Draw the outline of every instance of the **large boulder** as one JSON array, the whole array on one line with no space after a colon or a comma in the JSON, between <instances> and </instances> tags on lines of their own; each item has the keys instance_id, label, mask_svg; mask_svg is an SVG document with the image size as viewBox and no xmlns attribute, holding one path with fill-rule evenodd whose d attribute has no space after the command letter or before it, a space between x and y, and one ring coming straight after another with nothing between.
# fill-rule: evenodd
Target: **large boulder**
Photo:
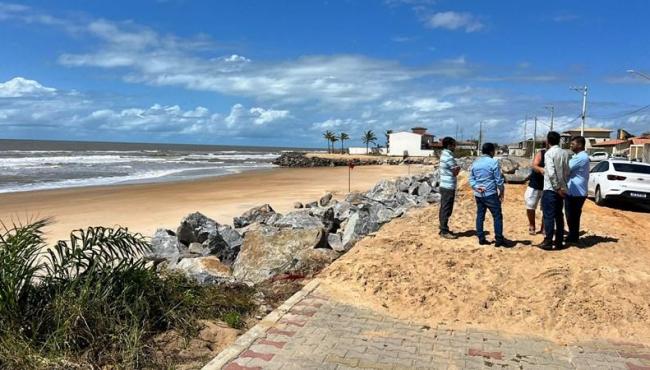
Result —
<instances>
[{"instance_id":1,"label":"large boulder","mask_svg":"<svg viewBox=\"0 0 650 370\"><path fill-rule=\"evenodd\" d=\"M225 283L234 282L230 268L224 264L215 256L205 256L207 257L187 258L182 260L174 266L174 269L181 271L191 278L202 284Z\"/></svg>"},{"instance_id":2,"label":"large boulder","mask_svg":"<svg viewBox=\"0 0 650 370\"><path fill-rule=\"evenodd\" d=\"M348 219L352 211L356 209L351 203L346 201L336 203L332 208L334 212L334 218L340 222L341 222Z\"/></svg>"},{"instance_id":3,"label":"large boulder","mask_svg":"<svg viewBox=\"0 0 650 370\"><path fill-rule=\"evenodd\" d=\"M522 168L518 168L515 172L514 174L504 174L505 181L509 183L524 183L529 179L531 172L531 168L529 167L526 167Z\"/></svg>"},{"instance_id":4,"label":"large boulder","mask_svg":"<svg viewBox=\"0 0 650 370\"><path fill-rule=\"evenodd\" d=\"M158 229L154 234L151 241L151 249L147 256L156 259L165 259L169 265L173 265L179 260L181 247L175 233L170 230L162 229Z\"/></svg>"},{"instance_id":5,"label":"large boulder","mask_svg":"<svg viewBox=\"0 0 650 370\"><path fill-rule=\"evenodd\" d=\"M182 219L176 233L179 241L187 246L194 242L203 243L206 239L211 230L216 228L216 222L209 218L199 212L195 212L188 215Z\"/></svg>"},{"instance_id":6,"label":"large boulder","mask_svg":"<svg viewBox=\"0 0 650 370\"><path fill-rule=\"evenodd\" d=\"M319 217L315 216L308 210L299 210L301 211L296 211L285 214L273 223L273 226L281 228L308 229L322 229L324 225Z\"/></svg>"},{"instance_id":7,"label":"large boulder","mask_svg":"<svg viewBox=\"0 0 650 370\"><path fill-rule=\"evenodd\" d=\"M329 192L322 196L319 201L319 205L322 207L329 205L330 201L331 201L333 196L332 193Z\"/></svg>"},{"instance_id":8,"label":"large boulder","mask_svg":"<svg viewBox=\"0 0 650 370\"><path fill-rule=\"evenodd\" d=\"M425 197L429 195L432 191L432 187L430 186L428 182L424 181L419 184L416 194L420 197Z\"/></svg>"},{"instance_id":9,"label":"large boulder","mask_svg":"<svg viewBox=\"0 0 650 370\"><path fill-rule=\"evenodd\" d=\"M237 280L254 284L260 283L278 274L295 271L306 268L313 262L319 264L333 256L324 251L314 252L316 248L331 250L327 247L326 235L322 228L305 228L299 229L281 228L265 225L248 231L240 252L233 266L233 275Z\"/></svg>"},{"instance_id":10,"label":"large boulder","mask_svg":"<svg viewBox=\"0 0 650 370\"><path fill-rule=\"evenodd\" d=\"M515 161L509 158L500 158L499 161L501 168L502 173L505 174L514 174L515 172L519 167L518 163Z\"/></svg>"},{"instance_id":11,"label":"large boulder","mask_svg":"<svg viewBox=\"0 0 650 370\"><path fill-rule=\"evenodd\" d=\"M233 219L233 224L235 228L242 228L256 222L263 224L268 224L270 219L277 213L273 209L269 204L264 204L264 205L252 208L240 216Z\"/></svg>"},{"instance_id":12,"label":"large boulder","mask_svg":"<svg viewBox=\"0 0 650 370\"><path fill-rule=\"evenodd\" d=\"M207 217L199 212L195 212L187 216L182 220L177 232L180 242L188 246L194 243L201 243L206 251L199 254L203 255L208 254L215 255L224 263L232 265L242 243L242 239L238 232L227 225L220 225L214 220ZM194 251L199 251L198 247L195 246Z\"/></svg>"},{"instance_id":13,"label":"large boulder","mask_svg":"<svg viewBox=\"0 0 650 370\"><path fill-rule=\"evenodd\" d=\"M359 206L357 211L350 216L343 231L342 240L344 250L349 250L358 240L367 235L378 230L382 223L388 222L394 214L387 214L387 208L377 204L364 204Z\"/></svg>"},{"instance_id":14,"label":"large boulder","mask_svg":"<svg viewBox=\"0 0 650 370\"><path fill-rule=\"evenodd\" d=\"M395 198L395 194L400 192L397 185L395 181L392 181L384 179L379 181L366 195L366 197L376 201L383 202L392 200Z\"/></svg>"}]
</instances>

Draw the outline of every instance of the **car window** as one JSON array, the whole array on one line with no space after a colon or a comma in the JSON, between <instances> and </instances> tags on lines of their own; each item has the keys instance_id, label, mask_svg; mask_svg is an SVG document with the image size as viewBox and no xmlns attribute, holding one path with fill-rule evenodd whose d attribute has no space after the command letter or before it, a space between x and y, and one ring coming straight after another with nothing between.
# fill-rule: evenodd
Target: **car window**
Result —
<instances>
[{"instance_id":1,"label":"car window","mask_svg":"<svg viewBox=\"0 0 650 370\"><path fill-rule=\"evenodd\" d=\"M599 172L605 172L609 170L610 166L610 162L604 162L602 163L603 167L602 170Z\"/></svg>"},{"instance_id":2,"label":"car window","mask_svg":"<svg viewBox=\"0 0 650 370\"><path fill-rule=\"evenodd\" d=\"M614 168L616 171L623 172L643 174L650 174L650 166L640 165L641 164L625 163L614 163Z\"/></svg>"},{"instance_id":3,"label":"car window","mask_svg":"<svg viewBox=\"0 0 650 370\"><path fill-rule=\"evenodd\" d=\"M604 171L603 169L606 162L602 162L600 163L594 167L591 171L593 173L603 172Z\"/></svg>"}]
</instances>

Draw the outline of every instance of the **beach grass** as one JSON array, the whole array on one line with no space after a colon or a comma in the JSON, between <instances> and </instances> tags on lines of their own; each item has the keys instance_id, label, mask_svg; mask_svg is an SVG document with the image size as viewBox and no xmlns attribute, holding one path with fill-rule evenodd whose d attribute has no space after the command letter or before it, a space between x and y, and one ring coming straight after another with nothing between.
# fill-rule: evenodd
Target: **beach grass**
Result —
<instances>
[{"instance_id":1,"label":"beach grass","mask_svg":"<svg viewBox=\"0 0 650 370\"><path fill-rule=\"evenodd\" d=\"M223 320L239 327L243 325L242 318L254 309L252 288L241 286L200 285L179 274L160 274L140 256L150 248L147 240L139 234L133 234L122 228L115 229L96 227L74 231L69 240L48 248L44 241L42 229L47 226L49 220L42 220L23 225L5 226L0 236L0 345L0 368L40 369L47 368L158 368L152 339L156 335L172 329L188 337L196 334L199 328L197 321L202 319Z\"/></svg>"}]
</instances>

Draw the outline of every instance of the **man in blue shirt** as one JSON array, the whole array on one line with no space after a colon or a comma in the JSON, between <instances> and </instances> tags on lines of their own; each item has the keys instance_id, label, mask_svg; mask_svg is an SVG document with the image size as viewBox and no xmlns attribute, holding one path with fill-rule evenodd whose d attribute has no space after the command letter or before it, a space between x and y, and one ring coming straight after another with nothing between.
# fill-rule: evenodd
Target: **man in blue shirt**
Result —
<instances>
[{"instance_id":1,"label":"man in blue shirt","mask_svg":"<svg viewBox=\"0 0 650 370\"><path fill-rule=\"evenodd\" d=\"M587 190L590 168L590 163L588 154L584 151L585 145L585 138L581 136L571 138L570 149L575 153L569 161L569 169L570 171L568 183L568 192L565 198L565 209L569 233L566 239L566 243L578 243L579 239L580 226L580 222L583 206L587 196Z\"/></svg>"},{"instance_id":2,"label":"man in blue shirt","mask_svg":"<svg viewBox=\"0 0 650 370\"><path fill-rule=\"evenodd\" d=\"M447 239L455 239L456 237L449 229L448 223L453 211L457 184L457 179L460 169L454 157L453 151L456 149L456 140L450 137L445 137L442 141L443 149L440 157L439 166L439 185L441 198L439 212L439 220L440 236Z\"/></svg>"},{"instance_id":3,"label":"man in blue shirt","mask_svg":"<svg viewBox=\"0 0 650 370\"><path fill-rule=\"evenodd\" d=\"M491 143L485 143L482 147L482 156L477 159L473 164L470 173L469 181L474 193L477 207L476 230L480 245L486 245L490 244L485 237L483 225L484 223L486 212L489 209L494 221L495 243L495 247L508 247L513 246L503 237L503 218L501 205L504 199L505 183L498 161L493 158L496 151L496 146Z\"/></svg>"}]
</instances>

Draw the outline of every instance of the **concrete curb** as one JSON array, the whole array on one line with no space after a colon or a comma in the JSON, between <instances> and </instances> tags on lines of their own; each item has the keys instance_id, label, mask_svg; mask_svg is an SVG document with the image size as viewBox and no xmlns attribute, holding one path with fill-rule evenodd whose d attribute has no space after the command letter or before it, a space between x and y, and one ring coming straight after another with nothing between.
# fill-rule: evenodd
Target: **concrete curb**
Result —
<instances>
[{"instance_id":1,"label":"concrete curb","mask_svg":"<svg viewBox=\"0 0 650 370\"><path fill-rule=\"evenodd\" d=\"M269 314L256 325L241 336L231 345L218 354L218 355L202 368L202 370L219 370L231 361L237 358L243 352L251 346L256 340L265 336L268 329L272 327L276 323L299 302L318 287L320 283L320 279L314 279L293 295L279 307Z\"/></svg>"}]
</instances>

